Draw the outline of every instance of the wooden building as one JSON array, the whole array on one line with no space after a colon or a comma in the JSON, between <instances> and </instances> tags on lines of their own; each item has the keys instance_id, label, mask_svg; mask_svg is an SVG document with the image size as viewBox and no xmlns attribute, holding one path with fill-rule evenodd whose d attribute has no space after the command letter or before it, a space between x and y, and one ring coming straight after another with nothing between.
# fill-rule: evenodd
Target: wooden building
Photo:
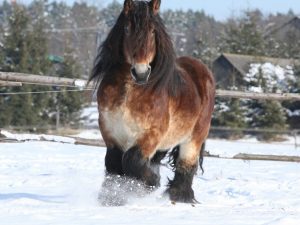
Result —
<instances>
[{"instance_id":1,"label":"wooden building","mask_svg":"<svg viewBox=\"0 0 300 225\"><path fill-rule=\"evenodd\" d=\"M273 58L257 56L230 54L222 53L213 63L213 71L217 84L217 88L227 89L234 86L239 88L244 86L244 79L245 75L250 71L251 64L258 63L262 64L269 62L275 65L278 65L282 67L290 66L294 66L296 62L295 60L289 59Z\"/></svg>"}]
</instances>

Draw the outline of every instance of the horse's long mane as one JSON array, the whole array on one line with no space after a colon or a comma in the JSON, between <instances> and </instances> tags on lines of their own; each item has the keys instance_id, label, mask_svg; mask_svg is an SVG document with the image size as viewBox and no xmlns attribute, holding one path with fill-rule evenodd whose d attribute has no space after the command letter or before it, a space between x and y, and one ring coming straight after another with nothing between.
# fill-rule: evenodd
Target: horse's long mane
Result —
<instances>
[{"instance_id":1,"label":"horse's long mane","mask_svg":"<svg viewBox=\"0 0 300 225\"><path fill-rule=\"evenodd\" d=\"M152 72L147 87L156 91L167 90L170 94L175 95L178 90L178 87L181 83L181 79L176 68L176 57L171 38L168 34L160 16L158 14L154 14L146 1L134 1L134 10L130 11L128 16L126 16L124 11L121 13L114 26L111 30L106 39L98 49L98 54L95 60L93 69L89 80L95 80L99 85L104 77L111 75L113 70L126 64L125 57L123 51L123 39L125 34L124 27L128 17L135 26L135 32L138 34L136 42L134 44L136 49L143 48L147 32L145 32L149 27L150 23L154 24L156 47L156 54L152 64L151 62Z\"/></svg>"}]
</instances>

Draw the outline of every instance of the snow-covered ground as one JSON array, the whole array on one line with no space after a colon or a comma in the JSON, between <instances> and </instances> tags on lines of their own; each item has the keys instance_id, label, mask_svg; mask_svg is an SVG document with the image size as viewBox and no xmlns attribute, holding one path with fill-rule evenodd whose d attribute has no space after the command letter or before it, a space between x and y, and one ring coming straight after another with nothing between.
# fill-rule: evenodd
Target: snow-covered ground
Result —
<instances>
[{"instance_id":1,"label":"snow-covered ground","mask_svg":"<svg viewBox=\"0 0 300 225\"><path fill-rule=\"evenodd\" d=\"M194 207L189 204L180 204L172 205L169 200L163 197L167 177L172 177L172 173L167 167L162 167L162 187L156 191L143 197L133 197L128 194L128 202L125 206L117 207L103 207L97 200L104 177L104 164L105 148L100 148L48 142L26 142L21 144L11 143L0 143L0 225L42 225L46 224L65 225L124 224L170 224L174 225L179 224L233 225L237 224L262 225L298 225L300 220L300 163L231 160L206 158L204 163L205 171L204 176L199 172L193 184L197 200L202 202ZM265 151L276 151L282 153L299 155L299 150L290 145L262 144L248 141L242 142L233 142L213 140L208 140L207 149L219 154L229 150L237 152L249 150L253 153Z\"/></svg>"},{"instance_id":2,"label":"snow-covered ground","mask_svg":"<svg viewBox=\"0 0 300 225\"><path fill-rule=\"evenodd\" d=\"M96 102L92 102L90 106L84 108L81 113L81 123L85 126L83 127L94 128L98 128L98 119L99 115L98 111L97 104Z\"/></svg>"}]
</instances>

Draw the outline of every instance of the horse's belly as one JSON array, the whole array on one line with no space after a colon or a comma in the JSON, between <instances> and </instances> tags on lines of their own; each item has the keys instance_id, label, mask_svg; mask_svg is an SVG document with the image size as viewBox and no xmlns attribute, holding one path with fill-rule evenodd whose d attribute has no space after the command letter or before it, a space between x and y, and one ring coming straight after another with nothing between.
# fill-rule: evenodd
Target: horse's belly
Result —
<instances>
[{"instance_id":1,"label":"horse's belly","mask_svg":"<svg viewBox=\"0 0 300 225\"><path fill-rule=\"evenodd\" d=\"M135 122L125 110L119 109L120 110L112 111L105 111L105 110L101 112L102 120L102 125L105 129L105 132L108 132L108 136L114 140L118 146L122 148L123 151L125 151L132 147L136 144L136 140L138 139L138 136L141 132L141 130Z\"/></svg>"}]
</instances>

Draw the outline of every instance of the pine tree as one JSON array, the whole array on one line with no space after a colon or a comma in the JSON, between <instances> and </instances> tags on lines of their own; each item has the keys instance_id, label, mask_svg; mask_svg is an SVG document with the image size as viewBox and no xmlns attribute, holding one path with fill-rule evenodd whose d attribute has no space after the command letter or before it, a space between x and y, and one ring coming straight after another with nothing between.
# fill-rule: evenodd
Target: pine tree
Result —
<instances>
[{"instance_id":1,"label":"pine tree","mask_svg":"<svg viewBox=\"0 0 300 225\"><path fill-rule=\"evenodd\" d=\"M261 13L256 11L252 12L247 10L244 14L244 16L237 20L230 20L226 33L223 37L223 43L221 49L224 52L239 54L252 55L264 55L264 42L262 33L259 28L258 22L261 18Z\"/></svg>"},{"instance_id":2,"label":"pine tree","mask_svg":"<svg viewBox=\"0 0 300 225\"><path fill-rule=\"evenodd\" d=\"M42 31L43 27L43 22L41 16L34 21L31 20L25 7L21 5L15 4L13 6L13 13L9 20L8 36L5 36L3 51L4 56L3 71L10 72L19 72L26 73L45 74L49 68L47 56L47 43ZM46 124L47 120L46 108L48 99L47 96L42 96L28 94L24 95L9 95L3 97L0 108L5 108L5 115L0 117L0 126L5 126L9 125L18 126L32 126ZM20 88L8 88L2 89L2 92L27 92L38 91L48 89L29 85L25 85ZM42 11L38 11L39 15L43 15Z\"/></svg>"},{"instance_id":3,"label":"pine tree","mask_svg":"<svg viewBox=\"0 0 300 225\"><path fill-rule=\"evenodd\" d=\"M4 43L4 59L2 69L7 72L29 72L28 47L28 43L26 38L27 34L27 28L29 20L24 7L16 5L14 5L13 9L13 13L9 20L9 27L8 34L5 38ZM1 115L0 126L13 125L26 125L31 122L29 118L34 114L34 111L27 105L31 105L31 95L18 96L20 95L13 96L3 96L2 103L0 108L6 109ZM20 89L14 88L1 89L3 93L9 91L15 92ZM26 87L21 89L24 91L31 91Z\"/></svg>"},{"instance_id":4,"label":"pine tree","mask_svg":"<svg viewBox=\"0 0 300 225\"><path fill-rule=\"evenodd\" d=\"M296 129L300 129L300 114L299 116L300 110L300 101L290 102L292 101L287 101L283 102L283 104L284 108L285 107L288 112L288 121L289 123L291 128ZM289 92L291 93L295 93L300 94L300 65L294 65L294 72L295 80L291 86Z\"/></svg>"},{"instance_id":5,"label":"pine tree","mask_svg":"<svg viewBox=\"0 0 300 225\"><path fill-rule=\"evenodd\" d=\"M251 100L253 101L248 101L248 106L250 110L248 114L249 122L249 126L252 128L256 128L276 130L278 131L283 130L287 128L286 124L287 120L285 111L280 102L272 101L271 100L265 101ZM269 73L265 71L261 65L257 73L251 75L252 78L246 80L247 88L252 88L254 87L261 91L270 93L273 91L278 91L276 85L271 85L276 77ZM266 140L271 139L276 137L276 134L272 133L263 133L261 138Z\"/></svg>"},{"instance_id":6,"label":"pine tree","mask_svg":"<svg viewBox=\"0 0 300 225\"><path fill-rule=\"evenodd\" d=\"M30 73L34 74L43 75L47 75L50 69L51 64L48 58L48 42L46 34L44 30L46 26L45 11L45 5L44 1L40 0L36 0L29 6L29 10L31 15L31 21L30 26L32 30L28 35L28 45L30 56L31 65L30 69ZM35 124L45 127L50 119L49 114L49 101L53 96L45 94L41 95L32 95L33 106L38 113ZM40 86L34 85L29 87L31 87L31 91L36 92L48 91L52 89L45 86Z\"/></svg>"},{"instance_id":7,"label":"pine tree","mask_svg":"<svg viewBox=\"0 0 300 225\"><path fill-rule=\"evenodd\" d=\"M215 112L213 116L212 123L213 126L225 127L229 127L237 130L229 133L223 132L222 137L223 138L240 138L244 135L243 134L241 130L239 130L247 127L246 116L246 110L244 104L244 102L238 99L224 99L226 100L221 99L217 99L216 101L215 108Z\"/></svg>"},{"instance_id":8,"label":"pine tree","mask_svg":"<svg viewBox=\"0 0 300 225\"><path fill-rule=\"evenodd\" d=\"M266 101L252 101L251 104L252 111L250 116L249 117L251 118L250 125L252 127L258 128L267 129L278 131L283 131L287 128L286 121L286 114L282 106L279 102L270 100ZM264 140L268 140L276 138L278 136L274 133L270 133L266 132L266 133L261 134L260 138Z\"/></svg>"},{"instance_id":9,"label":"pine tree","mask_svg":"<svg viewBox=\"0 0 300 225\"><path fill-rule=\"evenodd\" d=\"M81 92L68 92L68 90L72 90L75 88L59 88L59 90L66 92L57 93L56 98L52 100L52 110L53 114L59 113L60 124L65 125L78 125L80 113L83 103L83 96ZM57 76L68 78L81 78L81 71L80 67L77 62L78 59L75 57L73 51L69 48L67 48L64 57L64 61L60 64L59 68L56 72ZM56 116L52 116L52 122L56 121Z\"/></svg>"}]
</instances>

